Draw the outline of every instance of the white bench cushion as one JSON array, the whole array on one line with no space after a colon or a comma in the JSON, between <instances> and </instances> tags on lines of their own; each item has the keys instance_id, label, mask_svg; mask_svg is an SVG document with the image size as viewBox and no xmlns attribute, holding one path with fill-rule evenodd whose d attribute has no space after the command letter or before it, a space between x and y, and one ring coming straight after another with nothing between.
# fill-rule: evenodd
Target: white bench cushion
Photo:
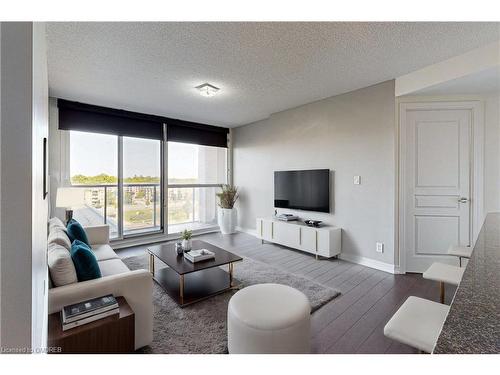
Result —
<instances>
[{"instance_id":1,"label":"white bench cushion","mask_svg":"<svg viewBox=\"0 0 500 375\"><path fill-rule=\"evenodd\" d=\"M449 306L417 297L411 295L403 304L384 327L384 334L388 337L426 352L431 353L438 338L446 318L449 311Z\"/></svg>"},{"instance_id":2,"label":"white bench cushion","mask_svg":"<svg viewBox=\"0 0 500 375\"><path fill-rule=\"evenodd\" d=\"M431 265L423 274L423 278L427 279L446 283L458 286L463 276L465 269L460 267L436 262Z\"/></svg>"},{"instance_id":3,"label":"white bench cushion","mask_svg":"<svg viewBox=\"0 0 500 375\"><path fill-rule=\"evenodd\" d=\"M450 255L467 258L470 258L472 253L473 249L472 247L453 245L451 245L448 250L448 254Z\"/></svg>"}]
</instances>

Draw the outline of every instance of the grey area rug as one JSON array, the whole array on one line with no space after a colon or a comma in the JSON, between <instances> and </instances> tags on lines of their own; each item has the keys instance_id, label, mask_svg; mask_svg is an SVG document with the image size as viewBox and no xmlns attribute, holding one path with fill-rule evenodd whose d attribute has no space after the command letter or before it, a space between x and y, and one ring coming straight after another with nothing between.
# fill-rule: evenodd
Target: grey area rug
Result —
<instances>
[{"instance_id":1,"label":"grey area rug","mask_svg":"<svg viewBox=\"0 0 500 375\"><path fill-rule=\"evenodd\" d=\"M226 326L228 302L236 290L226 292L188 306L181 308L166 293L158 284L154 281L153 292L154 316L152 344L140 350L141 353L178 354L193 353L220 354L227 353L227 330ZM319 284L298 275L288 273L264 263L244 257L242 261L234 264L234 278L241 283L240 288L254 284L267 283L276 283L291 286L303 292L309 299L313 312L340 294L337 290ZM131 270L140 269L148 269L148 260L147 255L124 258L124 262Z\"/></svg>"}]
</instances>

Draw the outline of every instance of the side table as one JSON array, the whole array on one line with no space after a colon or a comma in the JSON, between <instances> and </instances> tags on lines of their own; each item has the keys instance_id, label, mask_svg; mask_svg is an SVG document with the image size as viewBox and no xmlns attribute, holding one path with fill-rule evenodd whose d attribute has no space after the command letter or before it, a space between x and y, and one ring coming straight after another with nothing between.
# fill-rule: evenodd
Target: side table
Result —
<instances>
[{"instance_id":1,"label":"side table","mask_svg":"<svg viewBox=\"0 0 500 375\"><path fill-rule=\"evenodd\" d=\"M48 320L48 347L57 348L62 348L53 352L54 354L65 353L85 353L89 354L108 353L130 353L134 351L135 343L135 314L123 297L117 297L119 308L119 314L111 316L77 327L64 331L62 329L61 316L61 312L50 314Z\"/></svg>"}]
</instances>

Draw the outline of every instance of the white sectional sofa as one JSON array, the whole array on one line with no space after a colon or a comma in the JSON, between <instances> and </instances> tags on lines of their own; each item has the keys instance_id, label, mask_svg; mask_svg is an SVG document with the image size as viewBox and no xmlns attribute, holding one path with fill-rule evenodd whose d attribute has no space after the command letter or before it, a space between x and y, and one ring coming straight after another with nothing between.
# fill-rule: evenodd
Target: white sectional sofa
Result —
<instances>
[{"instance_id":1,"label":"white sectional sofa","mask_svg":"<svg viewBox=\"0 0 500 375\"><path fill-rule=\"evenodd\" d=\"M49 313L59 312L63 306L108 294L124 297L135 313L135 348L137 349L152 343L153 317L152 288L152 275L146 270L138 270L130 271L109 245L109 226L105 225L85 227L90 244L98 262L102 277L97 279L87 281L70 283L62 286L52 286L49 291L48 299L49 307ZM63 243L66 248L68 242L61 232L62 221L53 217L49 222L49 252L52 244L59 246ZM51 262L49 253L49 267Z\"/></svg>"}]
</instances>

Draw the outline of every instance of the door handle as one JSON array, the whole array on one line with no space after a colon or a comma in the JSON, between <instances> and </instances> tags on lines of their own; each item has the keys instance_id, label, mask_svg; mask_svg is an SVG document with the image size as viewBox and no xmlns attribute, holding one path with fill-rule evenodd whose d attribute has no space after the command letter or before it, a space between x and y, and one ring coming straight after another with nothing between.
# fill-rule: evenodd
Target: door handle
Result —
<instances>
[{"instance_id":1,"label":"door handle","mask_svg":"<svg viewBox=\"0 0 500 375\"><path fill-rule=\"evenodd\" d=\"M465 197L460 197L458 200L459 203L467 203L469 199Z\"/></svg>"}]
</instances>

